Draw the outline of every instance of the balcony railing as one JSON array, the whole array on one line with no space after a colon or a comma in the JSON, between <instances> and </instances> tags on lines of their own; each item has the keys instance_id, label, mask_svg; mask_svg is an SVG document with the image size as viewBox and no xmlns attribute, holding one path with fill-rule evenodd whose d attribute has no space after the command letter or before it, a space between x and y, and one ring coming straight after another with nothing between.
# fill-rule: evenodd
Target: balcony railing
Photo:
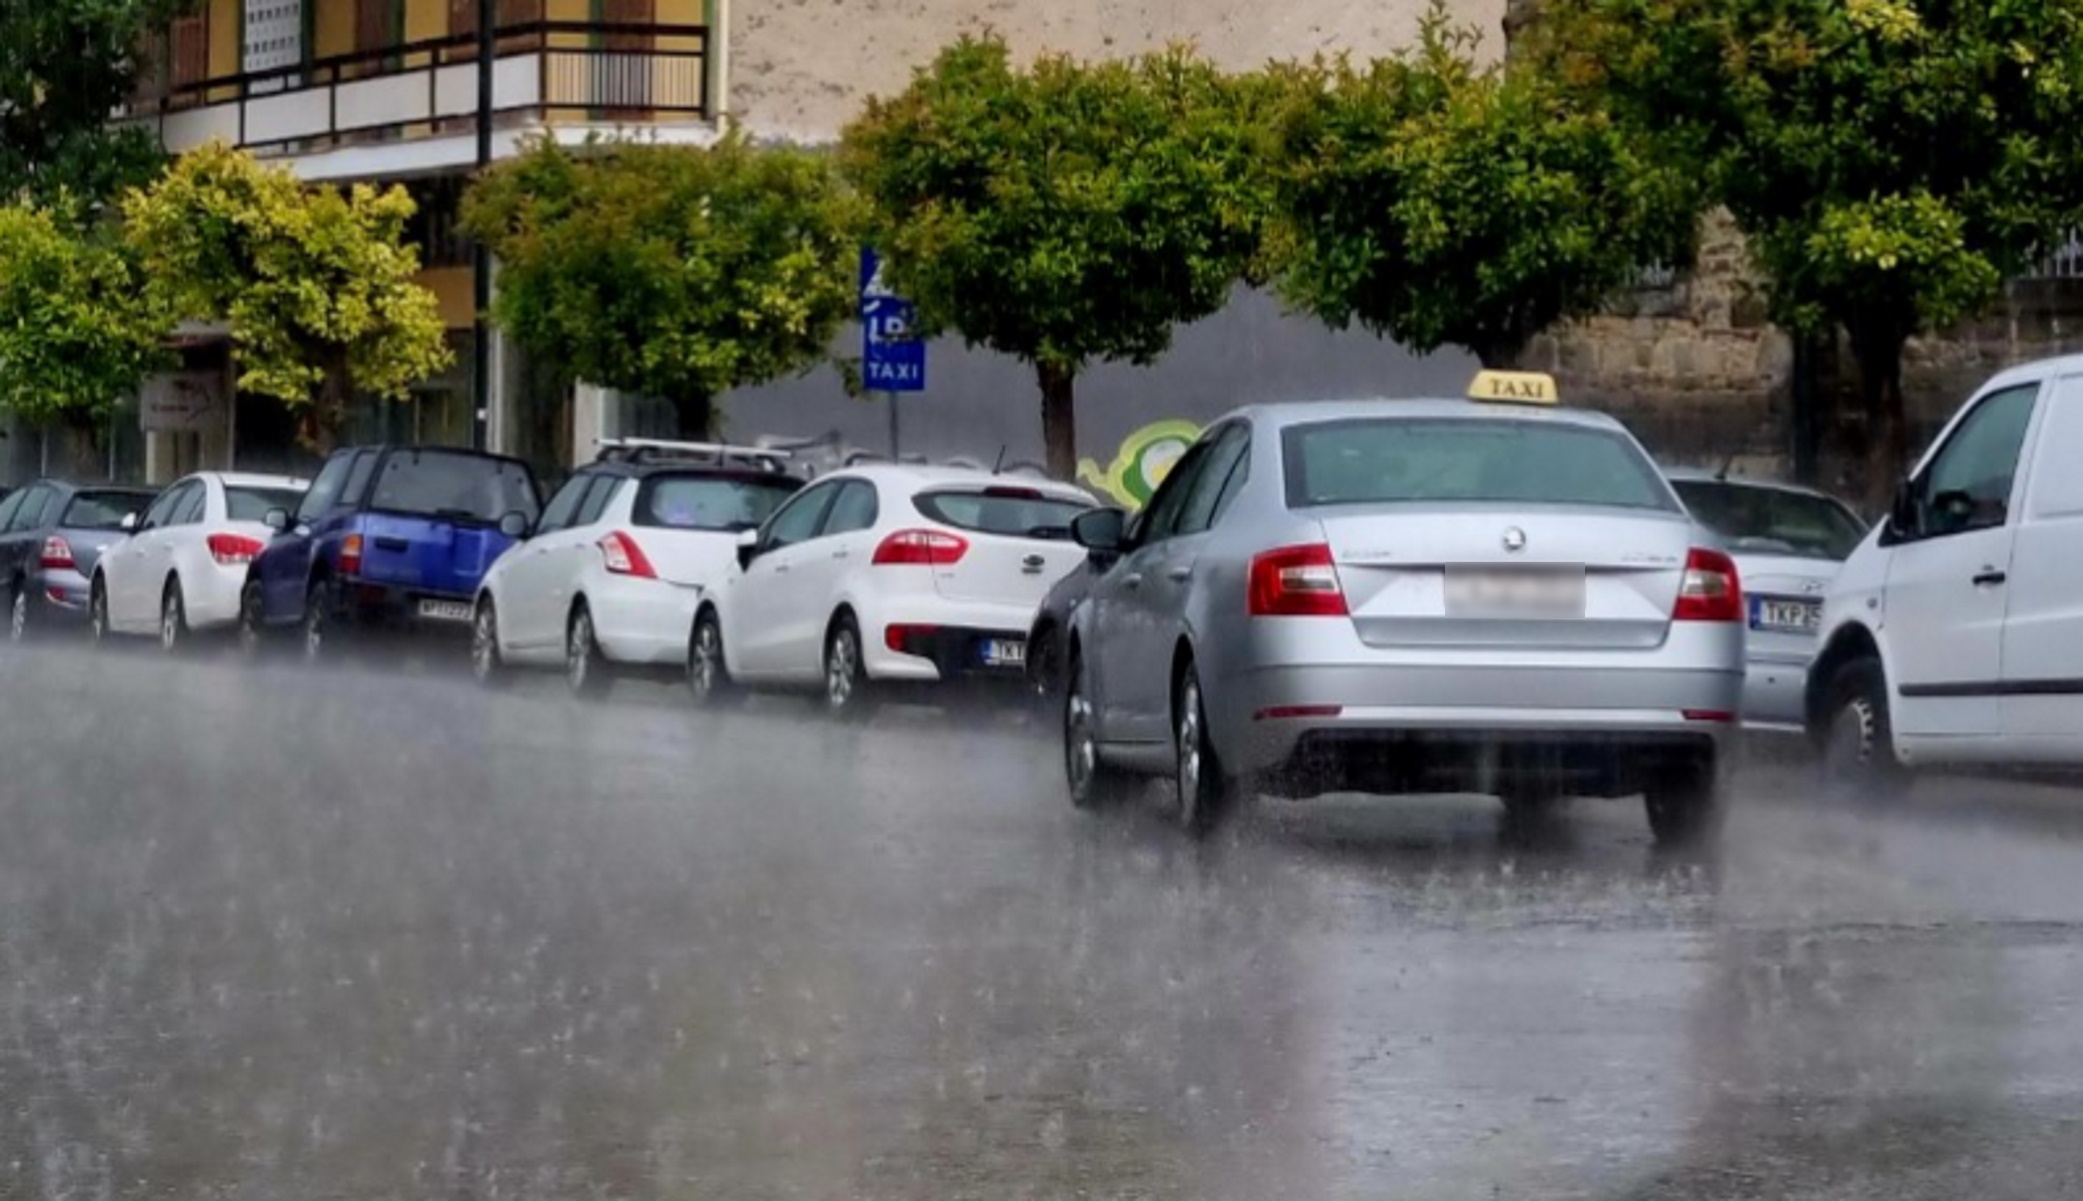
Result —
<instances>
[{"instance_id":1,"label":"balcony railing","mask_svg":"<svg viewBox=\"0 0 2083 1201\"><path fill-rule=\"evenodd\" d=\"M336 147L471 131L478 117L477 35L468 32L310 61L305 64L194 81L132 103L124 119L153 124L167 149L177 152L219 139L263 153L310 153ZM708 118L707 28L697 25L543 21L499 26L494 62L491 119L501 127L560 119L614 124Z\"/></svg>"}]
</instances>

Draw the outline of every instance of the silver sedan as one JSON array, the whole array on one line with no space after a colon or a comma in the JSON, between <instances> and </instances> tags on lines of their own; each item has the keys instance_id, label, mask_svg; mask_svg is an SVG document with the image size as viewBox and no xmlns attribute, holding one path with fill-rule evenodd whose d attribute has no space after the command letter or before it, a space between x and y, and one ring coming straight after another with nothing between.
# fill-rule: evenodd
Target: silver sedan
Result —
<instances>
[{"instance_id":1,"label":"silver sedan","mask_svg":"<svg viewBox=\"0 0 2083 1201\"><path fill-rule=\"evenodd\" d=\"M1718 815L1725 758L1735 745L1744 675L1744 609L1735 565L1710 532L1694 523L1640 445L1608 416L1553 407L1552 380L1485 373L1472 391L1512 401L1427 400L1289 404L1243 409L1212 425L1134 519L1108 509L1078 518L1073 532L1104 569L1075 615L1066 648L1065 758L1072 801L1085 808L1118 796L1135 776L1174 776L1182 826L1201 833L1250 792L1300 798L1333 792L1494 794L1522 814L1566 796L1642 796L1659 840L1682 840L1708 831Z\"/></svg>"}]
</instances>

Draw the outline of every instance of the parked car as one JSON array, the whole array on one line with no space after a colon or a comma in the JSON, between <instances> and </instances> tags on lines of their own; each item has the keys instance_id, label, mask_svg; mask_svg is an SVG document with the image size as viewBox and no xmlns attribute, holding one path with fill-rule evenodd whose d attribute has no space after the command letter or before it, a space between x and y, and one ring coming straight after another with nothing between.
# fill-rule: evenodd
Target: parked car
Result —
<instances>
[{"instance_id":1,"label":"parked car","mask_svg":"<svg viewBox=\"0 0 2083 1201\"><path fill-rule=\"evenodd\" d=\"M1976 391L1909 474L1886 517L1848 558L1825 595L1821 645L1806 691L1808 726L1830 779L1849 791L1884 794L1913 769L2007 767L2074 769L2083 763L2083 528L2083 355L2030 363L1998 374Z\"/></svg>"},{"instance_id":2,"label":"parked car","mask_svg":"<svg viewBox=\"0 0 2083 1201\"><path fill-rule=\"evenodd\" d=\"M1820 492L1779 483L1729 478L1722 474L1680 469L1666 473L1694 518L1718 534L1734 557L1743 583L1747 626L1747 672L1742 711L1745 728L1797 733L1805 728L1805 689L1809 666L1816 652L1823 594L1840 565L1864 537L1867 526L1846 503Z\"/></svg>"},{"instance_id":3,"label":"parked car","mask_svg":"<svg viewBox=\"0 0 2083 1201\"><path fill-rule=\"evenodd\" d=\"M736 568L737 535L757 527L804 485L770 465L773 453L720 446L652 443L611 447L602 460L578 472L550 499L530 536L498 560L479 589L474 606L473 666L480 681L495 683L509 666L563 666L573 692L590 696L606 689L617 669L666 667L684 671L697 601Z\"/></svg>"},{"instance_id":4,"label":"parked car","mask_svg":"<svg viewBox=\"0 0 2083 1201\"><path fill-rule=\"evenodd\" d=\"M105 549L90 575L89 628L96 641L115 634L156 634L166 652L181 650L193 634L236 626L247 570L273 533L263 521L269 510L296 508L308 486L306 481L286 476L201 472L179 480L160 494L129 527L129 535Z\"/></svg>"},{"instance_id":5,"label":"parked car","mask_svg":"<svg viewBox=\"0 0 2083 1201\"><path fill-rule=\"evenodd\" d=\"M240 595L241 642L257 650L270 633L300 629L305 658L318 658L342 629L385 627L469 631L477 588L493 562L536 522L541 507L533 471L520 460L447 446L376 446L343 449L330 456L293 512L274 508L263 519L275 535L252 562Z\"/></svg>"},{"instance_id":6,"label":"parked car","mask_svg":"<svg viewBox=\"0 0 2083 1201\"><path fill-rule=\"evenodd\" d=\"M1064 680L1065 648L1071 618L1077 607L1086 600L1095 582L1111 562L1104 556L1088 555L1085 562L1065 575L1043 599L1030 626L1027 641L1027 679L1037 701L1051 714L1059 700Z\"/></svg>"},{"instance_id":7,"label":"parked car","mask_svg":"<svg viewBox=\"0 0 2083 1201\"><path fill-rule=\"evenodd\" d=\"M149 505L157 493L149 488L73 484L56 480L41 480L0 500L0 580L7 584L10 640L21 642L46 623L77 623L85 620L89 606L89 580L103 549L125 537L124 521Z\"/></svg>"},{"instance_id":8,"label":"parked car","mask_svg":"<svg viewBox=\"0 0 2083 1201\"><path fill-rule=\"evenodd\" d=\"M768 689L822 689L826 708L838 716L859 714L882 686L992 680L1018 685L1024 678L1026 638L1036 607L1051 586L1085 558L1069 537L1070 521L1093 507L1090 496L1073 486L964 468L884 465L848 469L825 476L783 504L758 530L740 536L740 571L728 577L698 609L689 659L689 682L697 702L710 702L741 686Z\"/></svg>"},{"instance_id":9,"label":"parked car","mask_svg":"<svg viewBox=\"0 0 2083 1201\"><path fill-rule=\"evenodd\" d=\"M1736 730L1743 678L1743 609L1736 565L1691 518L1635 438L1609 416L1555 407L1551 379L1483 372L1467 399L1308 403L1245 408L1211 425L1132 521L1109 509L1079 517L1073 533L1090 550L1116 559L1072 618L1065 689L1064 749L1071 800L1082 808L1106 803L1137 775L1173 776L1182 827L1203 833L1248 795L1465 791L1499 794L1513 812L1531 812L1558 796L1641 796L1658 839L1682 840L1710 830L1719 810L1721 777Z\"/></svg>"}]
</instances>

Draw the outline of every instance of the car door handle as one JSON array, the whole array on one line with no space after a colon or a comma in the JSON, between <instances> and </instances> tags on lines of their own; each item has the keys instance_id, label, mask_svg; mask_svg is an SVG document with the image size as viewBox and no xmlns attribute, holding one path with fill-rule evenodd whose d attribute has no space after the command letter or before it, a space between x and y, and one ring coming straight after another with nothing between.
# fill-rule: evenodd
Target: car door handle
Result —
<instances>
[{"instance_id":1,"label":"car door handle","mask_svg":"<svg viewBox=\"0 0 2083 1201\"><path fill-rule=\"evenodd\" d=\"M1180 566L1169 569L1166 574L1168 579L1174 582L1185 582L1193 575L1193 568L1189 566Z\"/></svg>"},{"instance_id":2,"label":"car door handle","mask_svg":"<svg viewBox=\"0 0 2083 1201\"><path fill-rule=\"evenodd\" d=\"M2007 572L1992 568L1986 568L1972 578L1972 583L1977 587L1990 587L2002 585L2007 581Z\"/></svg>"},{"instance_id":3,"label":"car door handle","mask_svg":"<svg viewBox=\"0 0 2083 1201\"><path fill-rule=\"evenodd\" d=\"M782 574L790 571L790 565L783 563L775 565L773 569L776 574Z\"/></svg>"},{"instance_id":4,"label":"car door handle","mask_svg":"<svg viewBox=\"0 0 2083 1201\"><path fill-rule=\"evenodd\" d=\"M843 560L850 557L850 552L845 549L839 549L832 552L831 558L835 560Z\"/></svg>"},{"instance_id":5,"label":"car door handle","mask_svg":"<svg viewBox=\"0 0 2083 1201\"><path fill-rule=\"evenodd\" d=\"M1139 573L1130 573L1124 577L1122 582L1124 587L1130 589L1139 589L1143 576Z\"/></svg>"}]
</instances>

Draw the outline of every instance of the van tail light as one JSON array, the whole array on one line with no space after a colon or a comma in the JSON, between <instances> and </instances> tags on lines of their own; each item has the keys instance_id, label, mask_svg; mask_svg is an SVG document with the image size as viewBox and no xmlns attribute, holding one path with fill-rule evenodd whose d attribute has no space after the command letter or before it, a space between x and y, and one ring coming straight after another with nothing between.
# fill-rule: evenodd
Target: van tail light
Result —
<instances>
[{"instance_id":1,"label":"van tail light","mask_svg":"<svg viewBox=\"0 0 2083 1201\"><path fill-rule=\"evenodd\" d=\"M640 547L628 534L618 531L609 534L600 539L598 545L604 557L606 570L614 574L646 579L657 579L657 573Z\"/></svg>"},{"instance_id":2,"label":"van tail light","mask_svg":"<svg viewBox=\"0 0 2083 1201\"><path fill-rule=\"evenodd\" d=\"M873 565L913 565L942 566L955 564L963 558L969 547L968 541L951 533L935 530L913 529L898 531L889 535L877 546L872 559Z\"/></svg>"},{"instance_id":3,"label":"van tail light","mask_svg":"<svg viewBox=\"0 0 2083 1201\"><path fill-rule=\"evenodd\" d=\"M1250 616L1347 616L1347 603L1333 563L1331 551L1327 544L1318 543L1285 547L1256 555L1251 562L1248 590Z\"/></svg>"},{"instance_id":4,"label":"van tail light","mask_svg":"<svg viewBox=\"0 0 2083 1201\"><path fill-rule=\"evenodd\" d=\"M1676 621L1734 622L1743 620L1743 604L1736 564L1727 554L1716 550L1695 547L1689 553L1673 615Z\"/></svg>"},{"instance_id":5,"label":"van tail light","mask_svg":"<svg viewBox=\"0 0 2083 1201\"><path fill-rule=\"evenodd\" d=\"M343 575L352 576L360 574L363 563L363 537L359 534L349 534L343 539L339 555L339 570Z\"/></svg>"},{"instance_id":6,"label":"van tail light","mask_svg":"<svg viewBox=\"0 0 2083 1201\"><path fill-rule=\"evenodd\" d=\"M220 533L209 535L206 541L211 556L220 565L233 566L251 563L263 549L263 544L259 539L239 534Z\"/></svg>"},{"instance_id":7,"label":"van tail light","mask_svg":"<svg viewBox=\"0 0 2083 1201\"><path fill-rule=\"evenodd\" d=\"M39 562L40 568L45 570L60 569L77 570L77 565L74 553L68 541L64 537L54 535L46 538L41 548Z\"/></svg>"}]
</instances>

